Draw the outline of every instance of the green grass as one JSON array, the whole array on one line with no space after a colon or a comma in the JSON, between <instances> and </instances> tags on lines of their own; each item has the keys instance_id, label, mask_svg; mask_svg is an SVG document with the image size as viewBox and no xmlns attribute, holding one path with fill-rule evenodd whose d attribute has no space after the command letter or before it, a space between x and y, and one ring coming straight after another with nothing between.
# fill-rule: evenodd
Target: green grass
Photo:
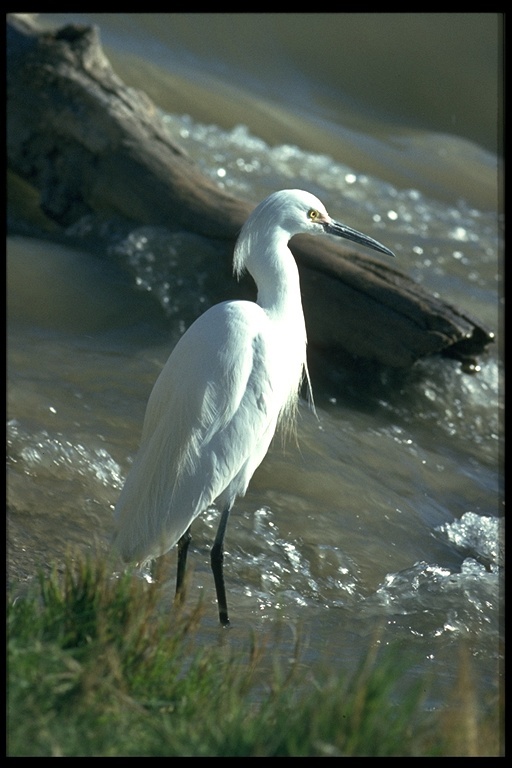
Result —
<instances>
[{"instance_id":1,"label":"green grass","mask_svg":"<svg viewBox=\"0 0 512 768\"><path fill-rule=\"evenodd\" d=\"M104 564L80 559L63 564L62 572L40 577L38 587L28 596L17 598L8 605L8 719L7 742L9 756L366 756L408 756L470 754L498 755L496 725L475 715L473 698L463 688L460 700L472 700L470 711L459 705L443 714L442 722L423 712L420 689L404 685L404 655L396 649L370 650L357 671L347 674L306 666L297 647L294 659L286 663L272 659L271 643L248 636L245 650L234 650L228 641L204 648L196 636L201 614L200 606L190 612L160 610L160 588L127 574L113 579Z\"/></svg>"}]
</instances>

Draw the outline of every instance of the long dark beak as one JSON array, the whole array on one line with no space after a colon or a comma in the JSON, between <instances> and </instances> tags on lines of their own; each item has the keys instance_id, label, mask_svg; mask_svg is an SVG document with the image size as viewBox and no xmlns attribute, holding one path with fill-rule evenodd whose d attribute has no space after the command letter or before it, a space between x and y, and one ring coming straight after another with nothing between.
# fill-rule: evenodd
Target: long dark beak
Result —
<instances>
[{"instance_id":1,"label":"long dark beak","mask_svg":"<svg viewBox=\"0 0 512 768\"><path fill-rule=\"evenodd\" d=\"M332 220L328 223L324 224L324 230L326 233L341 237L355 242L377 251L381 252L389 256L394 257L394 253L382 244L370 237L341 223Z\"/></svg>"}]
</instances>

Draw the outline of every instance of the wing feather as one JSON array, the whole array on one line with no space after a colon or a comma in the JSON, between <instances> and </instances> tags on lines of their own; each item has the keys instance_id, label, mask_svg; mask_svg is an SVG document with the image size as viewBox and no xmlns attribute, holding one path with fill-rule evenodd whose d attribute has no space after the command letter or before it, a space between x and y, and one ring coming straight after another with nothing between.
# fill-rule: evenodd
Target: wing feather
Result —
<instances>
[{"instance_id":1,"label":"wing feather","mask_svg":"<svg viewBox=\"0 0 512 768\"><path fill-rule=\"evenodd\" d=\"M117 529L115 544L125 560L146 560L164 553L173 546L198 514L219 498L230 506L237 495L243 495L254 471L265 455L273 435L283 400L272 381L276 361L270 338L267 314L255 303L236 301L216 305L198 319L177 344L155 384L148 403L139 450L116 507Z\"/></svg>"}]
</instances>

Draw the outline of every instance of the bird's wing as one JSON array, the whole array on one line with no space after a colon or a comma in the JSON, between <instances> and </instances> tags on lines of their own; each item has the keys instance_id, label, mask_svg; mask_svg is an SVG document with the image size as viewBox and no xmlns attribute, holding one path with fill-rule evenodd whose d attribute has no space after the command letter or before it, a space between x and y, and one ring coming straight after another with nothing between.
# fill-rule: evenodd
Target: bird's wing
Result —
<instances>
[{"instance_id":1,"label":"bird's wing","mask_svg":"<svg viewBox=\"0 0 512 768\"><path fill-rule=\"evenodd\" d=\"M261 308L251 302L225 302L210 309L194 323L176 346L155 384L148 403L140 448L116 507L118 526L116 545L126 560L143 560L163 553L173 546L197 515L220 496L223 503L231 504L236 496L244 493L252 474L263 458L273 434L283 399L272 390L273 349L268 318Z\"/></svg>"}]
</instances>

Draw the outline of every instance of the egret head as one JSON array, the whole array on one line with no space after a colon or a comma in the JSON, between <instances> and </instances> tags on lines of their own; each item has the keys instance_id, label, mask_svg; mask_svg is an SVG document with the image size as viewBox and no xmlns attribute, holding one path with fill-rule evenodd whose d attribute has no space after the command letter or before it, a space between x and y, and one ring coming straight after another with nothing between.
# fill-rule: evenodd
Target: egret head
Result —
<instances>
[{"instance_id":1,"label":"egret head","mask_svg":"<svg viewBox=\"0 0 512 768\"><path fill-rule=\"evenodd\" d=\"M247 265L251 254L259 248L271 243L273 237L285 238L288 242L294 235L303 233L316 235L329 234L347 239L390 256L395 256L390 250L372 238L332 219L321 201L309 192L302 190L293 189L274 192L262 201L251 214L243 226L235 248L234 261L234 274L239 275Z\"/></svg>"}]
</instances>

